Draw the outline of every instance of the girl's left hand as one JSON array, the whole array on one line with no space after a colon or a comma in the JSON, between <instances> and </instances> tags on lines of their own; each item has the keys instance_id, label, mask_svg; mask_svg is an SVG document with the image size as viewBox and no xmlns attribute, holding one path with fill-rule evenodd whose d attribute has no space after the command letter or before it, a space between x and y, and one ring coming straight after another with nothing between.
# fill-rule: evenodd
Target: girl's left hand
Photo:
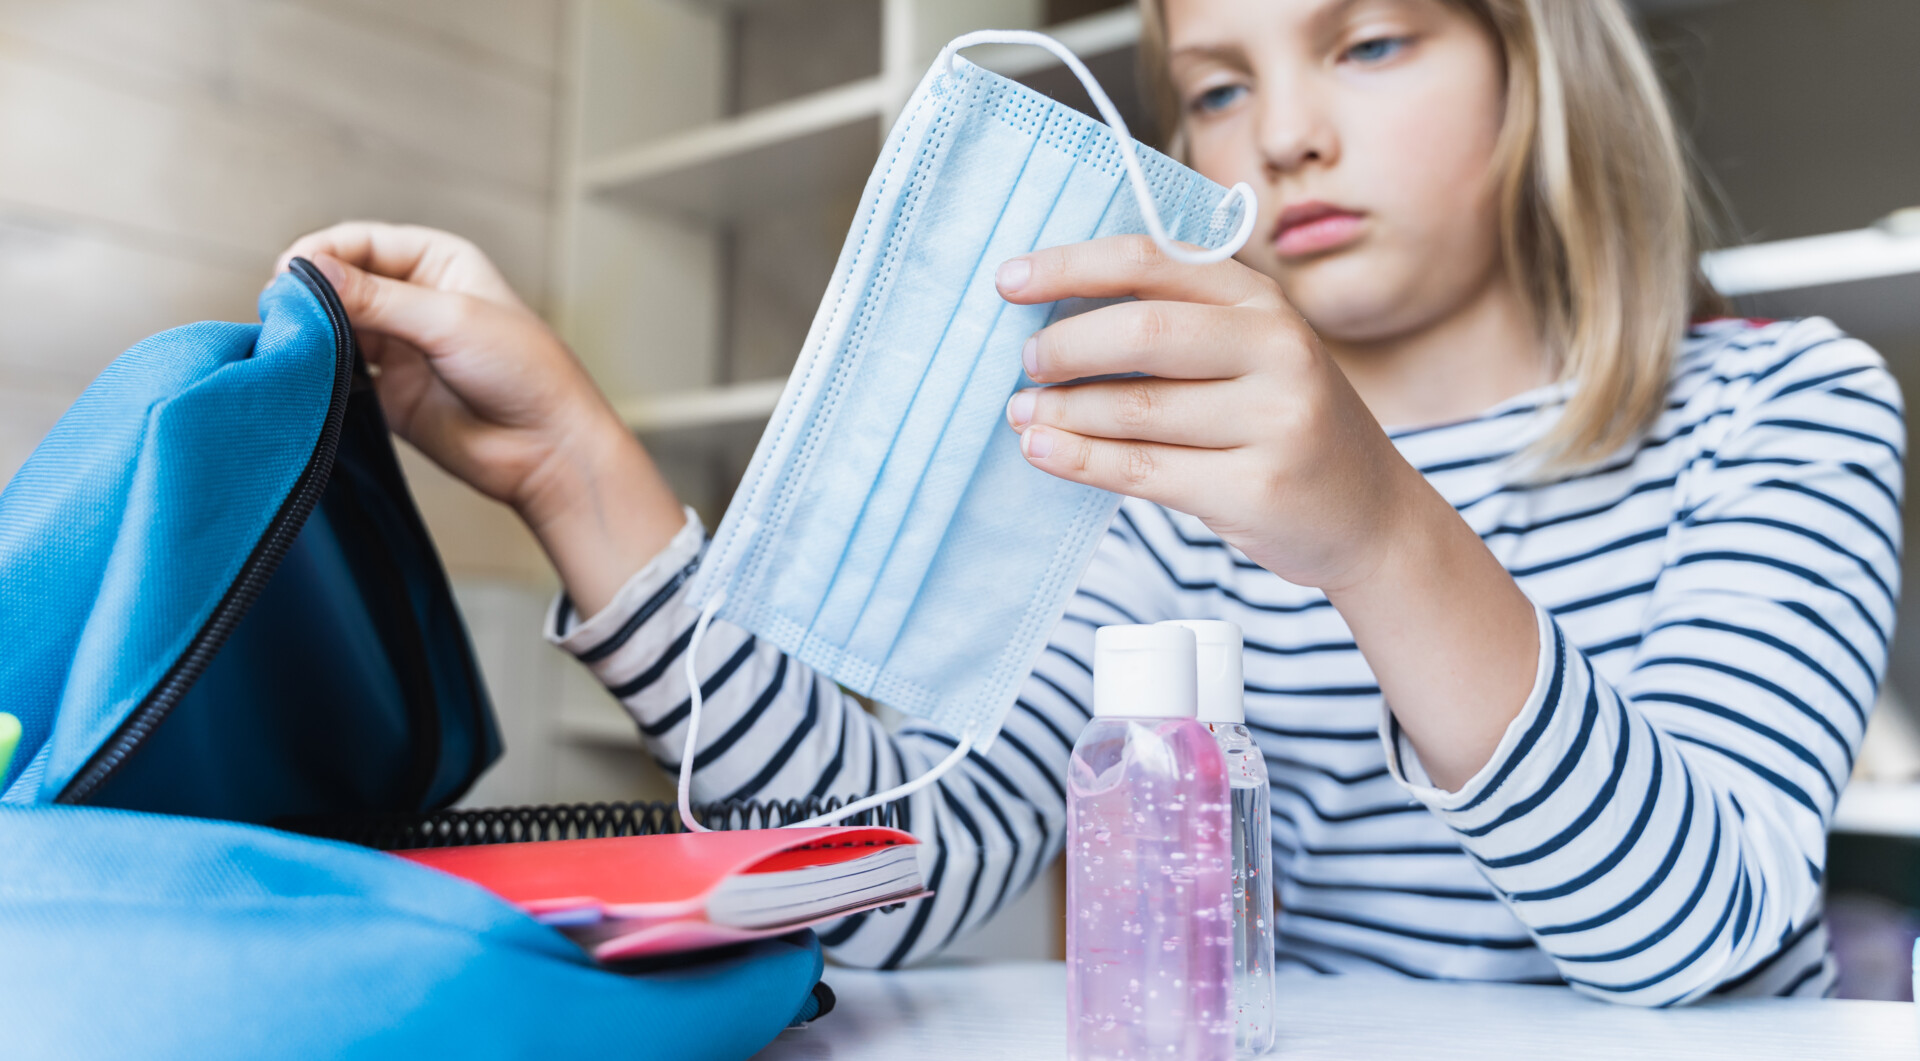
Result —
<instances>
[{"instance_id":1,"label":"girl's left hand","mask_svg":"<svg viewBox=\"0 0 1920 1061\"><path fill-rule=\"evenodd\" d=\"M1019 391L1006 411L1030 463L1052 475L1152 501L1197 517L1255 562L1295 584L1331 590L1367 578L1411 515L1436 498L1426 481L1404 460L1314 334L1269 278L1234 260L1200 267L1170 261L1144 236L1120 236L1033 252L1006 261L995 276L1001 295L1012 303L1030 304L1068 298L1136 298L1056 322L1031 337L1022 353L1026 371L1037 383L1062 384ZM1144 377L1073 384L1068 381L1115 373L1145 373Z\"/></svg>"},{"instance_id":2,"label":"girl's left hand","mask_svg":"<svg viewBox=\"0 0 1920 1061\"><path fill-rule=\"evenodd\" d=\"M1321 589L1346 623L1431 778L1446 789L1458 788L1487 764L1534 683L1541 641L1533 605L1458 512L1400 454L1318 340L1270 279L1234 261L1198 267L1169 261L1145 237L1117 237L1030 253L1007 261L996 274L999 290L1010 302L1035 303L1068 298L1138 298L1058 321L1033 336L1022 357L1035 382L1068 384L1018 391L1007 408L1029 462L1055 476L1146 499L1195 516L1261 566L1294 584ZM1140 372L1143 377L1072 384L1076 378Z\"/></svg>"}]
</instances>

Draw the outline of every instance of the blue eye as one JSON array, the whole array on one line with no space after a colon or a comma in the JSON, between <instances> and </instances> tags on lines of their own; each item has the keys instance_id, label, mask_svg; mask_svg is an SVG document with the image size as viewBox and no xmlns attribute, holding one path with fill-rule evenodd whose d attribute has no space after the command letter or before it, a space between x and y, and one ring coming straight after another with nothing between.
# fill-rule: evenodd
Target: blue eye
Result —
<instances>
[{"instance_id":1,"label":"blue eye","mask_svg":"<svg viewBox=\"0 0 1920 1061\"><path fill-rule=\"evenodd\" d=\"M1244 85L1233 84L1218 86L1203 93L1195 99L1191 106L1195 111L1204 112L1218 111L1237 101L1246 90Z\"/></svg>"},{"instance_id":2,"label":"blue eye","mask_svg":"<svg viewBox=\"0 0 1920 1061\"><path fill-rule=\"evenodd\" d=\"M1404 49L1408 41L1403 37L1383 37L1360 42L1347 50L1344 57L1363 63L1376 63L1392 57Z\"/></svg>"}]
</instances>

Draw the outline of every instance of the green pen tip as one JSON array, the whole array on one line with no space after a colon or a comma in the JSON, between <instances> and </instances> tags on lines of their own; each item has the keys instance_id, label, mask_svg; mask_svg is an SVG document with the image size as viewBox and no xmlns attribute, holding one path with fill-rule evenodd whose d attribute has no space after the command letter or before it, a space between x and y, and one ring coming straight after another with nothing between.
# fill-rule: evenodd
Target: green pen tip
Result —
<instances>
[{"instance_id":1,"label":"green pen tip","mask_svg":"<svg viewBox=\"0 0 1920 1061\"><path fill-rule=\"evenodd\" d=\"M0 778L4 778L10 766L22 732L21 722L13 715L5 712L0 712Z\"/></svg>"}]
</instances>

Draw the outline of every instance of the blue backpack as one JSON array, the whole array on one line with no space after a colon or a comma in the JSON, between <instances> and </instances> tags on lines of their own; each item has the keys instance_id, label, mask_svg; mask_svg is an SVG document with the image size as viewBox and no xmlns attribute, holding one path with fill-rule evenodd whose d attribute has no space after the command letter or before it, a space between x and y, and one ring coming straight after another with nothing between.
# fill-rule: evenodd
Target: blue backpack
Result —
<instances>
[{"instance_id":1,"label":"blue backpack","mask_svg":"<svg viewBox=\"0 0 1920 1061\"><path fill-rule=\"evenodd\" d=\"M810 932L643 970L597 967L578 946L475 886L372 850L277 831L271 823L323 817L423 814L454 802L502 750L490 705L440 563L408 494L340 302L312 265L299 259L260 296L261 324L199 323L160 334L128 350L87 389L0 496L0 709L19 718L20 746L0 777L0 1054L10 1058L533 1057L746 1058L812 1005L822 957Z\"/></svg>"}]
</instances>

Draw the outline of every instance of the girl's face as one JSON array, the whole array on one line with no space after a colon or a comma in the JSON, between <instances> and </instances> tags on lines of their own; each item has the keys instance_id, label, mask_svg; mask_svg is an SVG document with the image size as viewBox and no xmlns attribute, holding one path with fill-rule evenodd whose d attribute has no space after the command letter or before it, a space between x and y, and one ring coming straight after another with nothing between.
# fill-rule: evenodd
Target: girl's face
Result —
<instances>
[{"instance_id":1,"label":"girl's face","mask_svg":"<svg viewBox=\"0 0 1920 1061\"><path fill-rule=\"evenodd\" d=\"M1470 14L1440 0L1164 0L1171 76L1181 103L1189 159L1196 169L1223 185L1247 181L1260 195L1260 224L1239 258L1279 281L1293 303L1324 339L1363 344L1407 335L1446 319L1503 279L1493 157L1503 118L1505 89L1502 57L1490 32Z\"/></svg>"}]
</instances>

